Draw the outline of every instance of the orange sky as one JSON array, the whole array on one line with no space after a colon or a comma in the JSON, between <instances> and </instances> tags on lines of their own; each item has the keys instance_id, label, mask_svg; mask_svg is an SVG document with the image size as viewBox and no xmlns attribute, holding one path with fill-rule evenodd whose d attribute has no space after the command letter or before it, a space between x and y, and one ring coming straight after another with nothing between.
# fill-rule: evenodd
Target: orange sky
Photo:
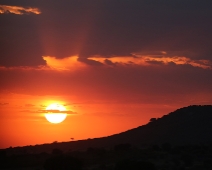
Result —
<instances>
[{"instance_id":1,"label":"orange sky","mask_svg":"<svg viewBox=\"0 0 212 170\"><path fill-rule=\"evenodd\" d=\"M1 148L13 146L33 145L37 144L48 143L55 141L70 141L72 137L76 140L106 136L117 133L139 126L148 122L151 117L158 117L173 110L175 108L168 106L141 104L124 104L105 102L101 101L97 102L88 101L88 98L83 101L71 100L64 96L35 96L19 94L14 94L5 94L1 95L1 101L5 101L5 104L2 103L0 107L3 114L0 118L1 128L0 135L3 137L0 143ZM48 122L40 111L50 103L56 103L54 102L63 103L67 110L77 112L74 114L69 114L65 121L59 124L52 124Z\"/></svg>"},{"instance_id":2,"label":"orange sky","mask_svg":"<svg viewBox=\"0 0 212 170\"><path fill-rule=\"evenodd\" d=\"M0 148L49 143L56 141L70 141L72 137L76 140L100 137L115 134L148 123L151 117L160 117L181 107L192 105L201 105L212 104L212 57L211 48L212 44L211 1L204 1L192 0L192 4L188 1L181 0L177 2L169 1L161 3L157 0L149 1L140 1L134 0L128 1L110 0L75 0L49 0L41 1L33 0L27 1L23 0L15 1L2 0L0 6L0 128ZM66 107L68 115L65 121L60 124L51 124L45 119L43 111L49 104L58 102Z\"/></svg>"},{"instance_id":3,"label":"orange sky","mask_svg":"<svg viewBox=\"0 0 212 170\"><path fill-rule=\"evenodd\" d=\"M37 144L48 143L55 141L70 141L72 137L76 140L106 136L114 134L148 123L149 119L153 117L160 117L178 108L192 104L207 104L211 102L211 95L203 91L199 92L191 91L184 89L185 85L191 81L185 83L182 87L177 84L166 84L166 82L158 82L157 78L158 76L150 78L148 72L153 71L158 74L159 71L163 73L165 79L171 75L164 75L164 70L170 70L169 66L162 65L156 66L150 64L146 65L141 69L139 64L137 67L136 64L122 65L115 67L108 66L96 67L91 67L76 60L76 56L58 60L51 57L43 57L47 62L46 67L5 67L0 70L5 77L2 77L3 82L1 86L0 111L1 112L0 119L1 129L0 134L2 138L0 145L1 148L13 146L33 145ZM46 120L42 112L50 103L57 103L65 106L69 114L65 121L59 124L51 124ZM122 75L123 71L129 75L130 79L125 77L127 75ZM141 83L136 79L141 77ZM160 89L154 88L161 85ZM209 70L201 67L202 70ZM186 74L189 74L190 68ZM138 75L134 74L138 71ZM142 72L144 75L140 77ZM181 94L177 94L180 90Z\"/></svg>"}]
</instances>

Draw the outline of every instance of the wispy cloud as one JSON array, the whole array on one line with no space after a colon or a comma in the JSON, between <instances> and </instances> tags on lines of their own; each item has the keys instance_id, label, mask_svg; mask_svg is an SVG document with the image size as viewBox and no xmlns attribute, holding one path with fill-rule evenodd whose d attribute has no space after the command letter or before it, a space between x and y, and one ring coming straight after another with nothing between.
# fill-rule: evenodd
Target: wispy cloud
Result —
<instances>
[{"instance_id":1,"label":"wispy cloud","mask_svg":"<svg viewBox=\"0 0 212 170\"><path fill-rule=\"evenodd\" d=\"M0 14L9 13L11 13L19 15L27 14L28 13L41 14L41 12L38 8L28 7L14 6L4 5L0 5Z\"/></svg>"},{"instance_id":2,"label":"wispy cloud","mask_svg":"<svg viewBox=\"0 0 212 170\"><path fill-rule=\"evenodd\" d=\"M12 71L16 70L29 71L38 70L36 71L45 70L52 70L48 67L43 65L41 66L9 66L11 67L4 66L0 66L0 71Z\"/></svg>"},{"instance_id":3,"label":"wispy cloud","mask_svg":"<svg viewBox=\"0 0 212 170\"><path fill-rule=\"evenodd\" d=\"M4 106L10 104L8 103L0 103L0 106Z\"/></svg>"},{"instance_id":4,"label":"wispy cloud","mask_svg":"<svg viewBox=\"0 0 212 170\"><path fill-rule=\"evenodd\" d=\"M36 113L42 114L49 113L64 113L72 115L73 114L78 114L76 112L69 110L62 111L58 110L22 110L21 112L33 113L37 114Z\"/></svg>"},{"instance_id":5,"label":"wispy cloud","mask_svg":"<svg viewBox=\"0 0 212 170\"><path fill-rule=\"evenodd\" d=\"M208 60L195 60L185 56L175 56L169 55L167 52L163 51L159 52L161 53L143 54L132 54L132 56L116 56L108 58L103 57L99 56L95 56L88 58L91 60L97 61L103 64L108 65L140 65L147 66L155 64L162 64L166 65L172 63L173 63L177 65L190 65L194 67L198 67L204 69L212 69L212 62Z\"/></svg>"},{"instance_id":6,"label":"wispy cloud","mask_svg":"<svg viewBox=\"0 0 212 170\"><path fill-rule=\"evenodd\" d=\"M71 114L75 114L77 113L69 110L62 111L58 110L41 110L37 112L44 113L62 113Z\"/></svg>"}]
</instances>

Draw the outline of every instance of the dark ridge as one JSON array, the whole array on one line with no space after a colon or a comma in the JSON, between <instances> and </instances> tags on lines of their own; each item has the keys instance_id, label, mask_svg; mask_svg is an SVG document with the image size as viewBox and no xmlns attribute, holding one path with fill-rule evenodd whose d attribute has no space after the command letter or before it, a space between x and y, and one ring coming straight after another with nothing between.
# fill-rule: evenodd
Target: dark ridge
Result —
<instances>
[{"instance_id":1,"label":"dark ridge","mask_svg":"<svg viewBox=\"0 0 212 170\"><path fill-rule=\"evenodd\" d=\"M116 140L120 140L129 142L136 145L149 144L160 144L168 142L176 145L193 144L208 144L212 143L212 122L211 124L212 118L212 106L210 105L198 106L200 105L195 105L182 108L163 116L163 117L157 119L153 119L147 124L139 127L113 136L113 138L117 138Z\"/></svg>"},{"instance_id":2,"label":"dark ridge","mask_svg":"<svg viewBox=\"0 0 212 170\"><path fill-rule=\"evenodd\" d=\"M31 150L34 152L49 152L56 148L61 149L65 151L72 150L85 150L90 147L99 147L110 148L118 144L124 143L128 143L134 146L141 147L147 145L151 145L167 143L174 145L199 144L212 144L212 105L194 105L182 108L181 108L164 116L160 118L152 118L148 124L117 134L106 137L91 139L67 142L47 144L32 146L20 147L6 149L9 150L23 150L23 148L26 150Z\"/></svg>"}]
</instances>

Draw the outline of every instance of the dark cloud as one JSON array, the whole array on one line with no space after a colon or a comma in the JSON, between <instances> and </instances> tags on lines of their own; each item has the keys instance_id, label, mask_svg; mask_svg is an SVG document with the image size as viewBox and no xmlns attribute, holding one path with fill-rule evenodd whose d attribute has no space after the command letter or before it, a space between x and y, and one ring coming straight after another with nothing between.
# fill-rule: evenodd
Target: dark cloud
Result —
<instances>
[{"instance_id":1,"label":"dark cloud","mask_svg":"<svg viewBox=\"0 0 212 170\"><path fill-rule=\"evenodd\" d=\"M112 55L129 55L134 52L148 51L187 51L195 54L189 57L199 59L211 59L212 33L211 35L212 25L211 19L212 15L212 1L208 0L201 1L195 0L181 0L177 1L137 0L81 0L83 1L73 0L68 1L62 0L31 1L21 0L17 1L13 0L1 0L0 4L5 5L13 5L27 7L36 7L42 11L41 15L26 15L22 16L6 15L0 15L1 26L0 31L1 36L0 45L1 56L0 65L10 66L31 65L46 65L41 56L46 55L60 57L58 58L79 54L81 58L86 58L93 55L102 55L108 57Z\"/></svg>"},{"instance_id":2,"label":"dark cloud","mask_svg":"<svg viewBox=\"0 0 212 170\"><path fill-rule=\"evenodd\" d=\"M146 61L146 62L151 64L162 65L164 63L161 61ZM173 62L172 61L172 63L173 63Z\"/></svg>"},{"instance_id":3,"label":"dark cloud","mask_svg":"<svg viewBox=\"0 0 212 170\"><path fill-rule=\"evenodd\" d=\"M76 114L78 113L68 110L64 111L56 110L22 110L21 112L33 113L37 114L35 113L61 113L72 114Z\"/></svg>"},{"instance_id":4,"label":"dark cloud","mask_svg":"<svg viewBox=\"0 0 212 170\"><path fill-rule=\"evenodd\" d=\"M108 65L115 66L115 63L114 63L107 59L106 60L105 58L104 63Z\"/></svg>"},{"instance_id":5,"label":"dark cloud","mask_svg":"<svg viewBox=\"0 0 212 170\"><path fill-rule=\"evenodd\" d=\"M0 103L0 107L1 106L9 105L9 103Z\"/></svg>"},{"instance_id":6,"label":"dark cloud","mask_svg":"<svg viewBox=\"0 0 212 170\"><path fill-rule=\"evenodd\" d=\"M78 61L81 62L88 64L87 65L97 66L104 65L102 63L91 59L83 58L78 58Z\"/></svg>"},{"instance_id":7,"label":"dark cloud","mask_svg":"<svg viewBox=\"0 0 212 170\"><path fill-rule=\"evenodd\" d=\"M61 113L72 114L76 114L78 113L68 110L64 111L56 110L40 110L36 112L39 113Z\"/></svg>"}]
</instances>

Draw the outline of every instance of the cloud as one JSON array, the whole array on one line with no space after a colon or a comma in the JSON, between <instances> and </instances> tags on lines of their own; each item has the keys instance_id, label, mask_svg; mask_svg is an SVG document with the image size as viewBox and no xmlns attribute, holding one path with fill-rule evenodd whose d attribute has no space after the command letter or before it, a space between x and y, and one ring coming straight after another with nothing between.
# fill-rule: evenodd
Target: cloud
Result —
<instances>
[{"instance_id":1,"label":"cloud","mask_svg":"<svg viewBox=\"0 0 212 170\"><path fill-rule=\"evenodd\" d=\"M73 114L77 114L77 113L70 110L63 111L57 110L23 110L20 112L34 113L39 113L43 114L48 113L62 113L71 114L69 115Z\"/></svg>"},{"instance_id":2,"label":"cloud","mask_svg":"<svg viewBox=\"0 0 212 170\"><path fill-rule=\"evenodd\" d=\"M59 71L70 70L75 70L81 68L83 68L87 65L83 63L78 61L78 57L76 56L68 57L60 59L56 58L57 57L47 56L43 56L43 60L45 60L48 68L55 70L61 70Z\"/></svg>"},{"instance_id":3,"label":"cloud","mask_svg":"<svg viewBox=\"0 0 212 170\"><path fill-rule=\"evenodd\" d=\"M102 63L98 61L92 60L85 58L78 58L78 62L79 61L88 65L95 66L99 66L104 65Z\"/></svg>"},{"instance_id":4,"label":"cloud","mask_svg":"<svg viewBox=\"0 0 212 170\"><path fill-rule=\"evenodd\" d=\"M4 106L10 104L8 103L0 103L0 106Z\"/></svg>"},{"instance_id":5,"label":"cloud","mask_svg":"<svg viewBox=\"0 0 212 170\"><path fill-rule=\"evenodd\" d=\"M78 56L73 56L62 58L57 58L53 56L42 56L42 58L45 62L46 63L45 65L33 66L0 66L0 70L5 71L14 70L31 71L49 71L53 70L60 71L73 71L79 69L86 68L87 65L93 65L88 62L85 61L88 59L80 61ZM91 60L91 62L97 63L97 61L95 61ZM100 65L102 65L101 62Z\"/></svg>"},{"instance_id":6,"label":"cloud","mask_svg":"<svg viewBox=\"0 0 212 170\"><path fill-rule=\"evenodd\" d=\"M9 13L11 13L19 15L27 14L28 13L41 14L41 11L37 8L28 7L14 6L4 5L0 5L0 14Z\"/></svg>"},{"instance_id":7,"label":"cloud","mask_svg":"<svg viewBox=\"0 0 212 170\"><path fill-rule=\"evenodd\" d=\"M98 55L95 55L91 57L87 58L81 58L77 56L73 56L62 58L57 58L53 56L42 56L43 60L45 61L46 65L34 66L14 66L12 67L0 66L0 71L18 70L29 71L52 71L50 70L59 71L73 71L86 69L90 67L98 66L102 66L102 67L106 66L113 67L120 66L118 67L126 66L131 67L138 66L142 67L143 66L147 67L148 66L160 65L161 67L164 65L174 64L178 66L181 65L190 65L190 66L204 69L208 69L211 70L212 68L212 61L204 59L192 59L188 57L182 55L182 56L178 55L176 52L154 51L152 52L151 52L132 53L132 55L126 56L116 56L106 57Z\"/></svg>"},{"instance_id":8,"label":"cloud","mask_svg":"<svg viewBox=\"0 0 212 170\"><path fill-rule=\"evenodd\" d=\"M36 112L39 113L61 113L72 114L76 114L78 113L68 110L64 111L56 110L40 110Z\"/></svg>"},{"instance_id":9,"label":"cloud","mask_svg":"<svg viewBox=\"0 0 212 170\"><path fill-rule=\"evenodd\" d=\"M115 56L107 58L105 57L99 56L89 57L88 59L90 60L97 61L103 64L112 66L117 65L133 65L148 66L154 64L162 64L167 65L173 63L177 65L190 65L194 67L198 67L204 69L212 69L212 62L209 60L195 60L185 56L173 56L168 54L168 52L162 51L161 52L155 53L154 52L147 55L136 53L132 54L132 56Z\"/></svg>"},{"instance_id":10,"label":"cloud","mask_svg":"<svg viewBox=\"0 0 212 170\"><path fill-rule=\"evenodd\" d=\"M0 71L13 71L11 70L15 71L13 70L18 70L21 71L19 70L26 71L33 71L38 70L36 71L43 70L51 70L51 68L46 66L0 66Z\"/></svg>"}]
</instances>

